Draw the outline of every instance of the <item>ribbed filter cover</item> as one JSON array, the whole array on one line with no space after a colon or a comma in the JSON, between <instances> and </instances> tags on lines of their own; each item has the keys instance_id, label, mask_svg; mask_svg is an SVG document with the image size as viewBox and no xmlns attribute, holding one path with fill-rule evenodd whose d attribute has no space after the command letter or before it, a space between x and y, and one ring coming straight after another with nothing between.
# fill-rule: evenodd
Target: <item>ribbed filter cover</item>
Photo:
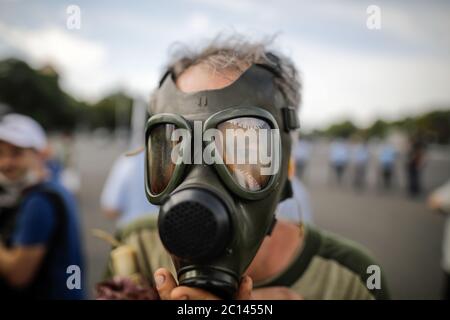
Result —
<instances>
[{"instance_id":1,"label":"ribbed filter cover","mask_svg":"<svg viewBox=\"0 0 450 320\"><path fill-rule=\"evenodd\" d=\"M178 257L191 260L199 260L212 258L220 254L228 243L230 236L230 223L228 214L226 208L218 198L211 193L198 189L187 189L173 195L162 208L159 218L159 229L161 240L168 251Z\"/></svg>"}]
</instances>

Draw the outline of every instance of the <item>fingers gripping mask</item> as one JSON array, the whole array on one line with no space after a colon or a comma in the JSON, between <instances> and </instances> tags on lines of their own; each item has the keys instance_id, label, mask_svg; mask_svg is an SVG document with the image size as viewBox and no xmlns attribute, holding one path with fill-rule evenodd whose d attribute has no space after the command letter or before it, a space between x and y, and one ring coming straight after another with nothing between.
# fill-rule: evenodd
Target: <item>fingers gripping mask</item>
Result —
<instances>
[{"instance_id":1,"label":"fingers gripping mask","mask_svg":"<svg viewBox=\"0 0 450 320\"><path fill-rule=\"evenodd\" d=\"M165 75L150 107L151 116L146 127L146 193L150 202L161 206L158 221L159 232L162 243L173 258L180 284L202 288L225 298L231 298L237 289L240 278L251 262L266 235L270 233L275 221L274 214L276 206L289 189L287 173L291 144L289 131L299 128L295 109L287 106L286 100L274 83L276 71L260 65L252 65L232 84L222 89L185 93L178 89L170 72Z\"/></svg>"}]
</instances>

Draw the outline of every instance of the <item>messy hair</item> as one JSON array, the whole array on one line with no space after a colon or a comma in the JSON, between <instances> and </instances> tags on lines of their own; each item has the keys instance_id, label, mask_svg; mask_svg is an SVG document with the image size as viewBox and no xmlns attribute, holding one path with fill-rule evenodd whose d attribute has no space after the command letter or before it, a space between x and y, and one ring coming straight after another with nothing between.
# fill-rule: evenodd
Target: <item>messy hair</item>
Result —
<instances>
[{"instance_id":1,"label":"messy hair","mask_svg":"<svg viewBox=\"0 0 450 320\"><path fill-rule=\"evenodd\" d=\"M284 95L289 105L298 108L301 101L301 83L299 78L299 74L291 59L279 53L276 53L269 49L272 39L266 41L254 42L240 35L227 36L219 35L205 46L195 50L191 49L184 45L178 43L173 46L171 52L171 57L166 69L172 71L176 78L187 69L192 66L199 64L205 64L211 67L214 71L229 70L235 70L241 73L253 64L261 64L278 71L275 76L275 81L278 88Z\"/></svg>"}]
</instances>

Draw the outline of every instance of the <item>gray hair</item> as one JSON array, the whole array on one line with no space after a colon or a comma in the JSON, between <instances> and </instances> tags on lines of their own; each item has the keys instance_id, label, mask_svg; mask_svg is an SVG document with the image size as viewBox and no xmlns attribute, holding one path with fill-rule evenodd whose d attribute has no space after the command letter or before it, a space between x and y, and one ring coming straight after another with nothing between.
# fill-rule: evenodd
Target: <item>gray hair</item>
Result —
<instances>
[{"instance_id":1,"label":"gray hair","mask_svg":"<svg viewBox=\"0 0 450 320\"><path fill-rule=\"evenodd\" d=\"M301 102L301 83L299 78L299 74L291 59L279 53L269 50L269 45L272 41L272 38L268 41L254 42L248 40L242 36L237 34L226 37L220 35L204 47L195 51L184 45L178 43L173 47L170 61L166 69L173 72L176 78L187 69L192 66L204 63L211 67L216 71L225 70L235 70L243 73L251 64L261 64L278 71L275 77L276 84L285 97L290 106L298 108Z\"/></svg>"}]
</instances>

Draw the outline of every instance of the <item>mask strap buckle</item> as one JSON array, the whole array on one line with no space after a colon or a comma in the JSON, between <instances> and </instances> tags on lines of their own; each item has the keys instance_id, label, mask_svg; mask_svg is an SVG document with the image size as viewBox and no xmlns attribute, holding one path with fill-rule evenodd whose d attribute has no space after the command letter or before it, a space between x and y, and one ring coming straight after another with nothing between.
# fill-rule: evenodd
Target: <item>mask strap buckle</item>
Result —
<instances>
[{"instance_id":1,"label":"mask strap buckle","mask_svg":"<svg viewBox=\"0 0 450 320\"><path fill-rule=\"evenodd\" d=\"M285 126L285 130L288 132L294 130L296 130L300 128L300 123L297 115L297 111L294 107L288 106L290 107L285 107L281 109L283 114L283 118Z\"/></svg>"}]
</instances>

